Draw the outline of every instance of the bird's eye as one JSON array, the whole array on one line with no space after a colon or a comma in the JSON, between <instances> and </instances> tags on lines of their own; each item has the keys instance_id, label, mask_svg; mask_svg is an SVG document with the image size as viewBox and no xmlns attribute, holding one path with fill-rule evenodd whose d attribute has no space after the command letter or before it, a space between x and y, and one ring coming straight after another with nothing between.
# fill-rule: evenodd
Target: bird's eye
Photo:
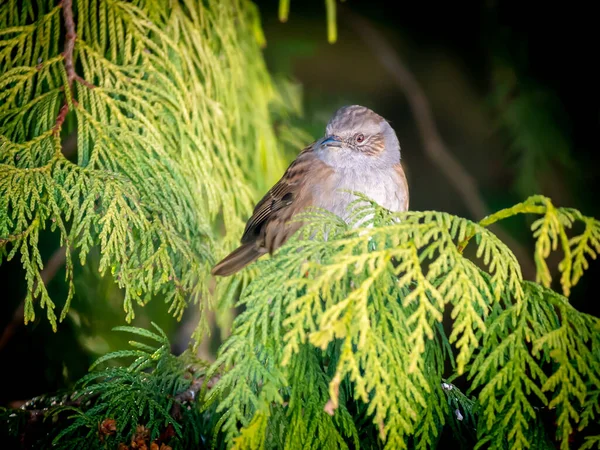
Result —
<instances>
[{"instance_id":1,"label":"bird's eye","mask_svg":"<svg viewBox=\"0 0 600 450\"><path fill-rule=\"evenodd\" d=\"M355 136L355 140L357 143L361 143L363 142L365 138L363 134L360 133Z\"/></svg>"}]
</instances>

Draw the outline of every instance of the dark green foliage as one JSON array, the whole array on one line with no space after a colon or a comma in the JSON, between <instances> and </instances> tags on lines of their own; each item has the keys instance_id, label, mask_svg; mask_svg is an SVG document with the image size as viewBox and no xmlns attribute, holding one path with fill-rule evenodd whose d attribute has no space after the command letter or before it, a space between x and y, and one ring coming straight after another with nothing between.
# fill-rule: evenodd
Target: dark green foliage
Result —
<instances>
[{"instance_id":1,"label":"dark green foliage","mask_svg":"<svg viewBox=\"0 0 600 450\"><path fill-rule=\"evenodd\" d=\"M94 370L78 382L74 392L50 398L35 399L20 410L4 410L2 419L8 421L13 433L27 431L27 423L32 420L32 409L44 412L39 414L50 427L34 445L38 446L69 449L78 448L116 448L118 443L129 444L140 425L147 429L149 441L163 442L175 449L198 448L210 435L214 414L202 413L195 399L204 383L205 369L203 364L186 353L178 357L171 354L170 345L162 330L155 326L156 332L132 327L119 327L115 330L127 332L150 341L146 343L129 341L133 349L114 352L104 356L93 365L92 369L109 361L135 358L130 365L108 367L102 370ZM114 421L114 431L105 434L102 429L107 420Z\"/></svg>"}]
</instances>

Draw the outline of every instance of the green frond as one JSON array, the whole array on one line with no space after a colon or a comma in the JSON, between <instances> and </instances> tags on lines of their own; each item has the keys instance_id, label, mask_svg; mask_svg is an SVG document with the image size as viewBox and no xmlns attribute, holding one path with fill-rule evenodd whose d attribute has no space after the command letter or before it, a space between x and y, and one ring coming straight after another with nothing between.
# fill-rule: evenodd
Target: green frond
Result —
<instances>
[{"instance_id":1,"label":"green frond","mask_svg":"<svg viewBox=\"0 0 600 450\"><path fill-rule=\"evenodd\" d=\"M537 409L544 407L557 411L557 439L561 444L561 448L568 448L569 436L574 429L573 423L580 422L580 430L588 425L589 420L597 415L597 407L586 398L588 389L598 390L600 368L595 359L597 355L597 319L575 311L562 296L528 281L524 285L526 293L525 301L517 304L506 298L508 308L493 316L483 346L471 369L473 380L473 389L481 388L479 396L483 417L479 431L482 441L489 442L492 448L533 448L535 443L529 438L531 424L537 420ZM587 421L580 421L580 411L585 411ZM549 374L546 366L549 362L553 367Z\"/></svg>"},{"instance_id":2,"label":"green frond","mask_svg":"<svg viewBox=\"0 0 600 450\"><path fill-rule=\"evenodd\" d=\"M530 448L533 444L528 438L530 424L535 422L536 418L535 408L530 397L531 393L539 404L547 405L547 400L540 386L548 380L539 362L532 356L528 345L535 339L541 336L545 330L532 326L538 316L544 316L547 324L556 326L558 318L550 305L540 301L539 293L531 284L526 284L526 295L522 301L513 303L509 296L505 298L507 308L497 312L489 318L488 330L484 338L483 347L471 366L470 376L473 380L472 389L481 388L479 399L482 415L479 428L480 443L488 442L491 448L503 449L507 446L512 449Z\"/></svg>"},{"instance_id":3,"label":"green frond","mask_svg":"<svg viewBox=\"0 0 600 450\"><path fill-rule=\"evenodd\" d=\"M595 259L600 249L600 241L599 236L600 222L596 219L584 216L577 210L570 208L556 208L549 199L543 196L537 195L529 198L525 201L514 206L497 212L481 220L480 225L487 226L497 221L519 214L535 214L543 216L532 223L533 235L536 239L534 258L537 270L536 281L549 288L552 280L546 261L551 252L558 250L559 244L564 256L558 267L561 274L560 281L564 296L569 296L571 288L577 284L588 264L587 258ZM567 232L577 221L584 222L585 229L582 234L569 238ZM463 249L474 235L469 235L459 247Z\"/></svg>"},{"instance_id":4,"label":"green frond","mask_svg":"<svg viewBox=\"0 0 600 450\"><path fill-rule=\"evenodd\" d=\"M577 284L583 273L588 267L588 260L585 258L595 259L600 251L600 221L587 217L581 217L585 224L585 228L583 233L570 239L569 244L571 248L571 254L573 259L572 268L572 274L571 285Z\"/></svg>"},{"instance_id":5,"label":"green frond","mask_svg":"<svg viewBox=\"0 0 600 450\"><path fill-rule=\"evenodd\" d=\"M558 426L557 437L561 444L561 449L569 449L569 436L575 429L574 423L579 422L581 428L586 427L590 419L598 414L598 407L593 402L600 387L600 367L598 367L598 351L599 353L597 330L600 324L599 319L576 311L565 298L549 290L545 295L545 299L557 310L561 317L560 325L534 341L533 348L534 354L543 350L551 358L554 368L553 373L542 386L542 390L552 394L549 404L549 408L556 408L558 415L557 422ZM581 413L587 414L586 422L581 420ZM592 398L587 398L590 393Z\"/></svg>"},{"instance_id":6,"label":"green frond","mask_svg":"<svg viewBox=\"0 0 600 450\"><path fill-rule=\"evenodd\" d=\"M0 258L20 257L27 277L26 322L35 319L34 300L47 311L49 321L56 329L55 305L39 276L44 264L39 251L39 232L50 225L67 251L67 271L69 280L73 273L72 252L84 264L91 247L98 246L101 252L100 273L110 272L125 293L124 308L128 321L135 317L134 305L143 305L160 292L170 305L170 313L179 318L190 301L204 309L209 265L232 247L258 194L273 184L286 167L273 132L270 103L277 103L278 93L268 76L257 41L256 6L244 1L175 2L167 10L150 2L100 1L75 1L72 10L66 11L62 4L40 1L36 10L21 8L22 2L9 0L0 7ZM68 69L62 47L66 39L65 14L74 14L75 30L73 69ZM66 157L61 146L72 133L77 135L76 157ZM217 245L213 237L221 222L227 232L225 240ZM60 320L66 316L73 290L72 283Z\"/></svg>"},{"instance_id":7,"label":"green frond","mask_svg":"<svg viewBox=\"0 0 600 450\"><path fill-rule=\"evenodd\" d=\"M366 412L386 448L409 448L413 438L418 448L434 448L444 425L454 426L466 419L480 443L496 448L534 448L532 424L538 424L537 408L556 406L559 413L559 440L565 438L580 417L569 408L574 399L582 409L587 383L596 384L598 366L583 348L591 344L594 324L574 311L577 327L590 330L577 338L576 347L583 357L576 360L577 369L567 360L548 373L548 363L560 354L549 345L564 345L569 336L554 336L565 316L559 307L564 298L522 278L520 266L509 248L484 226L452 215L436 212L410 212L392 215L363 197L354 205L352 222L364 224L358 229L348 227L330 214L320 211L306 212L311 221L272 258L256 264L259 274L243 292L239 305L246 307L234 323L233 335L222 348L214 367L223 367L227 372L217 385L227 395L219 407L228 416L227 441L244 442L251 430L256 430L255 413L277 417L285 399L303 385L303 376L320 367L326 372L327 396L320 400L321 409L340 415L349 407L341 393L346 389L350 396L365 403ZM582 216L574 210L556 209L547 202L534 199L501 214L532 212L546 214L534 228L541 242L536 248L545 262L547 248L567 242L561 234ZM447 357L455 364L455 376L468 372L478 403L461 396L462 406L444 401L443 379ZM327 352L336 347L338 353L326 362L306 363L307 351ZM477 248L473 262L462 255L463 245L475 236ZM452 327L447 338L440 326L445 308L451 309ZM297 418L277 423L289 433L306 423ZM554 398L547 395L557 386L564 385L565 393ZM587 405L588 421L596 420L596 411ZM569 358L575 358L575 349L562 349ZM265 403L263 393L268 389L273 403ZM273 381L271 374L275 368L282 373ZM448 355L449 344L454 344L455 355ZM309 399L305 397L302 408L311 408ZM291 401L284 411L293 411L295 406Z\"/></svg>"},{"instance_id":8,"label":"green frond","mask_svg":"<svg viewBox=\"0 0 600 450\"><path fill-rule=\"evenodd\" d=\"M595 435L597 436L590 436L586 438L585 442L580 448L580 450L600 449L600 435Z\"/></svg>"},{"instance_id":9,"label":"green frond","mask_svg":"<svg viewBox=\"0 0 600 450\"><path fill-rule=\"evenodd\" d=\"M94 363L96 367L106 361L134 357L133 363L93 370L86 376L79 380L72 391L42 396L31 400L19 410L0 410L0 417L15 429L17 423L28 420L29 416L43 410L47 420L42 440L37 440L38 446L63 449L78 448L102 449L119 447L138 440L142 436L148 446L167 441L170 447L177 450L202 447L210 435L210 431L214 426L213 420L201 411L204 395L199 388L206 385L206 365L187 352L177 357L170 353L168 340L163 342L164 332L155 326L157 333L126 327L118 327L120 331L129 332L149 340L152 344L136 343L137 350L122 350L107 355ZM157 340L165 345L156 346ZM210 415L214 416L214 410L210 410ZM112 424L112 429L104 424Z\"/></svg>"}]
</instances>

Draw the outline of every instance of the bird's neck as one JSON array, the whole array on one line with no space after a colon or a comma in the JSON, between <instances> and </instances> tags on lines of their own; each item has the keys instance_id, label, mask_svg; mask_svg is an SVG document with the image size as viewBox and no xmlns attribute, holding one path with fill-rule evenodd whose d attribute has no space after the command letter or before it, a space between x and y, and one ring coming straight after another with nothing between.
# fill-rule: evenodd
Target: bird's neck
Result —
<instances>
[{"instance_id":1,"label":"bird's neck","mask_svg":"<svg viewBox=\"0 0 600 450\"><path fill-rule=\"evenodd\" d=\"M358 172L376 170L392 169L396 164L400 162L400 152L399 148L388 148L376 155L372 155L349 149L342 148L334 150L329 149L317 150L317 157L337 171L340 170L346 172Z\"/></svg>"}]
</instances>

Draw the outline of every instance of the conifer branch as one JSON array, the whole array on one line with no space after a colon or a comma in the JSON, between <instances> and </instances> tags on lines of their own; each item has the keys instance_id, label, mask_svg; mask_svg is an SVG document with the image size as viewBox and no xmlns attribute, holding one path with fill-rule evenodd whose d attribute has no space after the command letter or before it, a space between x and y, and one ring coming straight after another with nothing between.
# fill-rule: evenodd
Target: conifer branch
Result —
<instances>
[{"instance_id":1,"label":"conifer branch","mask_svg":"<svg viewBox=\"0 0 600 450\"><path fill-rule=\"evenodd\" d=\"M257 11L248 3L224 11L216 4L195 3L157 15L152 3L110 2L69 0L21 13L13 1L0 5L0 120L0 258L21 258L27 283L25 317L34 319L33 301L38 299L54 329L57 325L53 301L38 279L43 266L39 253L41 229L48 225L84 264L92 247L100 248L100 273L111 272L118 286L124 290L124 307L129 321L134 317L134 305L143 305L156 296L163 296L174 316L180 318L188 303L207 304L208 265L231 245L243 225L241 218L251 210L254 184L261 190L283 171L286 163L277 148L269 103L280 95L273 89L254 37L256 23L245 20ZM60 134L72 116L77 132L77 161L66 160ZM223 243L215 245L213 227L229 231ZM242 154L241 149L247 143L263 142L257 152ZM69 272L69 291L61 317L66 314L73 291ZM219 40L221 47L215 50L212 37ZM243 156L249 159L247 165L237 164ZM97 90L89 80L103 88ZM68 272L73 267L67 259Z\"/></svg>"},{"instance_id":2,"label":"conifer branch","mask_svg":"<svg viewBox=\"0 0 600 450\"><path fill-rule=\"evenodd\" d=\"M527 203L520 203L512 207L503 209L484 218L478 222L482 227L487 227L499 221L513 216L519 214L542 214L545 212L545 208L531 203L535 198L530 198ZM461 254L475 234L471 234L458 244L458 250Z\"/></svg>"},{"instance_id":3,"label":"conifer branch","mask_svg":"<svg viewBox=\"0 0 600 450\"><path fill-rule=\"evenodd\" d=\"M319 424L332 435L342 429L326 420L343 418L350 406L345 398L364 401L373 430L388 448L405 448L412 439L420 443L418 448L433 448L444 423L456 430L469 426L472 437L495 448L529 448L534 439L528 424L538 422L537 402L560 407L559 436L564 441L579 419L568 409L587 396L593 398L599 383L600 365L595 361L598 321L570 309L573 318L555 310L569 304L563 296L523 280L518 260L505 244L483 225L523 211L545 213L534 227L534 236L541 241L535 258L543 262L558 241L577 249L565 252L566 258L577 258L584 252L591 257L600 252L600 222L590 219L581 238L567 239L565 230L576 220L587 221L577 210L554 208L546 197L537 196L490 217L480 224L448 214L431 211L392 214L359 196L368 205L356 208L347 227L324 214L310 213L301 219L310 223L271 259L256 263L260 274L243 293L240 303L246 309L235 320L232 337L225 343L213 367L226 369L209 401L219 398L220 425L228 442L255 448L252 442L264 442L267 425L282 409L293 418L292 408L307 408L311 401L294 399L295 390L305 391L307 373L327 370L327 388L319 402ZM450 359L453 376L469 373L481 405L475 438L475 401L464 398L445 403L445 360ZM468 236L476 236L477 265L457 250ZM561 263L562 279L577 279L573 268L584 270L586 258L575 264ZM281 425L298 439L305 439L309 423ZM451 328L449 336L440 324L446 309L451 309ZM598 418L595 410L586 404L583 426ZM551 377L545 363L551 357L561 365ZM565 320L581 332L567 340ZM370 217L358 232L351 225ZM560 395L551 392L554 385L562 386ZM313 355L324 355L326 366L317 359ZM279 396L290 389L291 400Z\"/></svg>"}]
</instances>

